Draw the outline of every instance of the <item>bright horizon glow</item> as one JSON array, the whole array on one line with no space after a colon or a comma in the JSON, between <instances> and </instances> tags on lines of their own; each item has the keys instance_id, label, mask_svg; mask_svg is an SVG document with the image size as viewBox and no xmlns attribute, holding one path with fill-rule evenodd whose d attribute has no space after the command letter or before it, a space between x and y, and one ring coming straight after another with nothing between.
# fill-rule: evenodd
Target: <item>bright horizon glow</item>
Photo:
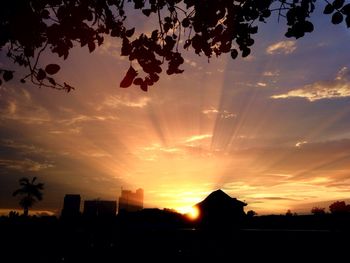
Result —
<instances>
[{"instance_id":1,"label":"bright horizon glow","mask_svg":"<svg viewBox=\"0 0 350 263\"><path fill-rule=\"evenodd\" d=\"M191 220L195 220L199 217L200 213L200 211L197 206L192 206L190 207L185 207L177 209L178 212L184 215Z\"/></svg>"}]
</instances>

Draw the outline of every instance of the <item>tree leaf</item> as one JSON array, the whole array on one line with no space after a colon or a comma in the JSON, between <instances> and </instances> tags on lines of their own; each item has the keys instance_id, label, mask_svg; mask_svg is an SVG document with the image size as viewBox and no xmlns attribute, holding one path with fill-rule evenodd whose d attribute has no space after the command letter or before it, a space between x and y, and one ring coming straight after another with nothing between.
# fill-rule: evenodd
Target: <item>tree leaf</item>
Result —
<instances>
[{"instance_id":1,"label":"tree leaf","mask_svg":"<svg viewBox=\"0 0 350 263\"><path fill-rule=\"evenodd\" d=\"M254 43L255 42L254 39L250 38L246 40L246 45L248 46L252 46Z\"/></svg>"},{"instance_id":2,"label":"tree leaf","mask_svg":"<svg viewBox=\"0 0 350 263\"><path fill-rule=\"evenodd\" d=\"M349 14L346 18L346 24L349 29L350 27L350 16Z\"/></svg>"},{"instance_id":3,"label":"tree leaf","mask_svg":"<svg viewBox=\"0 0 350 263\"><path fill-rule=\"evenodd\" d=\"M148 86L144 81L140 86L141 90L142 90L146 92L148 91Z\"/></svg>"},{"instance_id":4,"label":"tree leaf","mask_svg":"<svg viewBox=\"0 0 350 263\"><path fill-rule=\"evenodd\" d=\"M47 78L50 83L54 86L56 86L56 82L53 78L49 77Z\"/></svg>"},{"instance_id":5,"label":"tree leaf","mask_svg":"<svg viewBox=\"0 0 350 263\"><path fill-rule=\"evenodd\" d=\"M251 52L250 48L244 48L242 52L242 57L247 57Z\"/></svg>"},{"instance_id":6,"label":"tree leaf","mask_svg":"<svg viewBox=\"0 0 350 263\"><path fill-rule=\"evenodd\" d=\"M271 16L271 11L269 9L265 9L264 11L263 9L262 16L262 17L267 18Z\"/></svg>"},{"instance_id":7,"label":"tree leaf","mask_svg":"<svg viewBox=\"0 0 350 263\"><path fill-rule=\"evenodd\" d=\"M126 88L130 87L133 82L134 78L138 75L137 71L131 66L130 66L125 76L121 82L120 85L121 88Z\"/></svg>"},{"instance_id":8,"label":"tree leaf","mask_svg":"<svg viewBox=\"0 0 350 263\"><path fill-rule=\"evenodd\" d=\"M134 85L141 85L143 82L142 78L136 78L133 82Z\"/></svg>"},{"instance_id":9,"label":"tree leaf","mask_svg":"<svg viewBox=\"0 0 350 263\"><path fill-rule=\"evenodd\" d=\"M348 17L350 14L350 4L346 4L348 5L343 6L342 10L341 10L343 14L347 15Z\"/></svg>"},{"instance_id":10,"label":"tree leaf","mask_svg":"<svg viewBox=\"0 0 350 263\"><path fill-rule=\"evenodd\" d=\"M303 26L304 26L305 33L306 32L311 32L315 29L314 28L313 24L309 21L305 21Z\"/></svg>"},{"instance_id":11,"label":"tree leaf","mask_svg":"<svg viewBox=\"0 0 350 263\"><path fill-rule=\"evenodd\" d=\"M90 53L94 51L96 47L95 43L93 42L95 41L89 41L88 44L89 51Z\"/></svg>"},{"instance_id":12,"label":"tree leaf","mask_svg":"<svg viewBox=\"0 0 350 263\"><path fill-rule=\"evenodd\" d=\"M56 64L48 64L45 68L46 73L50 75L54 75L55 74L60 70L60 66Z\"/></svg>"},{"instance_id":13,"label":"tree leaf","mask_svg":"<svg viewBox=\"0 0 350 263\"><path fill-rule=\"evenodd\" d=\"M238 55L238 51L236 49L232 49L231 51L231 55L232 59L236 59Z\"/></svg>"},{"instance_id":14,"label":"tree leaf","mask_svg":"<svg viewBox=\"0 0 350 263\"><path fill-rule=\"evenodd\" d=\"M156 74L150 74L150 78L153 82L157 82L159 80L159 76Z\"/></svg>"},{"instance_id":15,"label":"tree leaf","mask_svg":"<svg viewBox=\"0 0 350 263\"><path fill-rule=\"evenodd\" d=\"M323 12L325 14L329 14L333 13L335 9L334 9L333 5L329 4L327 4Z\"/></svg>"},{"instance_id":16,"label":"tree leaf","mask_svg":"<svg viewBox=\"0 0 350 263\"><path fill-rule=\"evenodd\" d=\"M343 15L339 12L335 12L332 16L332 23L335 24L340 24L343 20Z\"/></svg>"},{"instance_id":17,"label":"tree leaf","mask_svg":"<svg viewBox=\"0 0 350 263\"><path fill-rule=\"evenodd\" d=\"M258 31L258 26L252 26L250 27L249 28L249 32L252 34L256 34Z\"/></svg>"},{"instance_id":18,"label":"tree leaf","mask_svg":"<svg viewBox=\"0 0 350 263\"><path fill-rule=\"evenodd\" d=\"M3 76L3 78L5 82L10 81L13 77L13 72L9 71L4 71Z\"/></svg>"},{"instance_id":19,"label":"tree leaf","mask_svg":"<svg viewBox=\"0 0 350 263\"><path fill-rule=\"evenodd\" d=\"M188 28L190 24L190 20L188 18L184 18L182 22L182 26L186 28L187 26Z\"/></svg>"},{"instance_id":20,"label":"tree leaf","mask_svg":"<svg viewBox=\"0 0 350 263\"><path fill-rule=\"evenodd\" d=\"M44 70L40 68L38 71L38 72L36 77L38 81L39 81L43 80L46 76L46 74Z\"/></svg>"},{"instance_id":21,"label":"tree leaf","mask_svg":"<svg viewBox=\"0 0 350 263\"><path fill-rule=\"evenodd\" d=\"M344 4L345 0L335 0L332 5L333 5L334 9L340 9Z\"/></svg>"},{"instance_id":22,"label":"tree leaf","mask_svg":"<svg viewBox=\"0 0 350 263\"><path fill-rule=\"evenodd\" d=\"M150 16L152 10L150 9L144 9L143 8L142 13L148 17Z\"/></svg>"},{"instance_id":23,"label":"tree leaf","mask_svg":"<svg viewBox=\"0 0 350 263\"><path fill-rule=\"evenodd\" d=\"M126 30L125 33L126 37L130 37L134 34L135 30L135 28L131 28L133 29Z\"/></svg>"}]
</instances>

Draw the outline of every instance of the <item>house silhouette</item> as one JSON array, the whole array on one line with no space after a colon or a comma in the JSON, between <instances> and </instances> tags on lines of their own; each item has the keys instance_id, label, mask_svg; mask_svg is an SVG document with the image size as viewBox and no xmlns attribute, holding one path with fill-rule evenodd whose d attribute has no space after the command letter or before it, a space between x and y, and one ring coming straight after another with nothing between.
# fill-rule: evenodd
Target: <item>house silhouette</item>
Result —
<instances>
[{"instance_id":1,"label":"house silhouette","mask_svg":"<svg viewBox=\"0 0 350 263\"><path fill-rule=\"evenodd\" d=\"M199 218L198 218L200 226L206 228L218 228L237 227L242 221L246 215L244 211L244 208L247 204L241 201L231 197L224 192L220 189L213 192L207 196L204 200L194 206L199 209Z\"/></svg>"}]
</instances>

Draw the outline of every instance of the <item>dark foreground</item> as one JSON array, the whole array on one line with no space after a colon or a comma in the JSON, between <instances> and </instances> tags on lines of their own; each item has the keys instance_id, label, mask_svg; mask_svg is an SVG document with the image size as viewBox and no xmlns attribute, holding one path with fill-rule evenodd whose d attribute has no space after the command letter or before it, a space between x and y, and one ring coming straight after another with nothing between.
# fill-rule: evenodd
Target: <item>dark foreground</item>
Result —
<instances>
[{"instance_id":1,"label":"dark foreground","mask_svg":"<svg viewBox=\"0 0 350 263\"><path fill-rule=\"evenodd\" d=\"M237 229L219 228L208 230L189 228L177 228L166 226L153 227L141 225L132 225L124 224L113 219L67 222L53 218L39 218L27 220L22 218L13 219L4 218L0 221L1 247L0 262L7 263L17 262L40 263L71 262L93 263L122 262L243 262L349 262L349 230L341 228L296 229L262 228ZM275 224L270 220L272 226Z\"/></svg>"}]
</instances>

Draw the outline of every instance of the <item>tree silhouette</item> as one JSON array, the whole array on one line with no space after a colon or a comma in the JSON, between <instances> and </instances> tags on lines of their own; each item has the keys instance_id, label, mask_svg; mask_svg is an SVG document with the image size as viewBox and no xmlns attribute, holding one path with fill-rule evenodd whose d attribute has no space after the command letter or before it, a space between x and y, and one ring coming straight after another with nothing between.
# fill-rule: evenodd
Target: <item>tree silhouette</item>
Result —
<instances>
[{"instance_id":1,"label":"tree silhouette","mask_svg":"<svg viewBox=\"0 0 350 263\"><path fill-rule=\"evenodd\" d=\"M248 218L251 218L258 215L254 210L249 210L246 215L247 215Z\"/></svg>"},{"instance_id":2,"label":"tree silhouette","mask_svg":"<svg viewBox=\"0 0 350 263\"><path fill-rule=\"evenodd\" d=\"M333 203L329 206L329 208L332 214L343 214L350 213L350 205L345 205L347 204L343 201L337 201Z\"/></svg>"},{"instance_id":3,"label":"tree silhouette","mask_svg":"<svg viewBox=\"0 0 350 263\"><path fill-rule=\"evenodd\" d=\"M326 214L325 209L326 208L314 207L311 209L311 212L312 214L317 216L324 215Z\"/></svg>"},{"instance_id":4,"label":"tree silhouette","mask_svg":"<svg viewBox=\"0 0 350 263\"><path fill-rule=\"evenodd\" d=\"M273 12L277 13L278 21L283 18L287 27L285 37L299 38L314 30L311 16L315 9L316 0L174 0L31 0L2 0L0 11L0 50L6 49L7 55L14 63L27 68L30 72L20 80L24 82L28 79L36 85L69 91L75 88L66 83L58 83L53 77L60 69L59 64L40 65L39 60L42 53L47 50L66 60L73 46L87 47L91 53L104 42L104 36L118 38L122 41L121 56L127 56L131 63L130 67L119 86L125 88L135 84L145 91L159 80L159 75L165 67L168 75L183 73L179 66L185 62L181 53L185 50L192 50L198 55L203 54L209 58L229 52L234 60L240 53L244 58L252 52L250 48L255 42L253 37L258 31L259 24L267 22ZM324 14L331 15L331 23L336 24L345 23L350 28L350 4L342 0L321 0L324 4ZM139 14L157 21L158 26L149 33L144 32L134 37L135 28L126 28L125 23L131 9L139 10ZM13 78L14 71L9 69L0 69L0 84ZM142 76L134 69L133 64L139 64L143 72Z\"/></svg>"},{"instance_id":5,"label":"tree silhouette","mask_svg":"<svg viewBox=\"0 0 350 263\"><path fill-rule=\"evenodd\" d=\"M290 209L288 209L285 215L288 217L295 216L297 216L297 213L293 213Z\"/></svg>"},{"instance_id":6,"label":"tree silhouette","mask_svg":"<svg viewBox=\"0 0 350 263\"><path fill-rule=\"evenodd\" d=\"M13 192L13 196L17 196L18 195L22 196L22 197L19 203L22 208L23 208L25 217L26 216L28 216L29 210L29 208L33 206L36 201L38 201L42 200L42 196L43 196L42 190L44 189L44 184L42 183L35 183L35 182L37 178L35 176L31 181L27 178L22 178L18 181L21 187Z\"/></svg>"}]
</instances>

